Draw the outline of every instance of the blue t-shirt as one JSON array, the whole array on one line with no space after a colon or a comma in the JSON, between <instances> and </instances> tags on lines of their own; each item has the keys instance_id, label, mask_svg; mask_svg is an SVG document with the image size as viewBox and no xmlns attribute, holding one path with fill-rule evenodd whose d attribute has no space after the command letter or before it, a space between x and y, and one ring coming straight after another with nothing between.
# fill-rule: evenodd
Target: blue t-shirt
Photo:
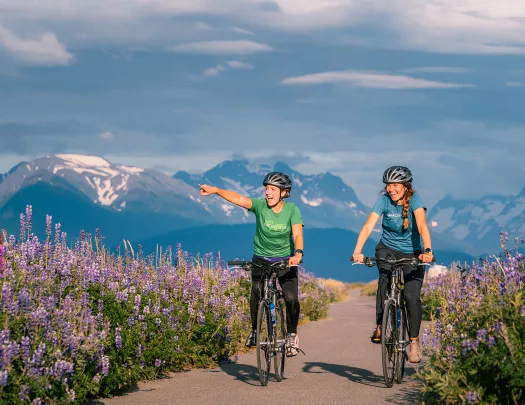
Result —
<instances>
[{"instance_id":1,"label":"blue t-shirt","mask_svg":"<svg viewBox=\"0 0 525 405\"><path fill-rule=\"evenodd\" d=\"M383 217L382 224L383 233L382 234L382 241L388 247L394 250L405 253L410 253L419 252L423 250L422 240L415 220L414 211L420 208L426 209L421 199L417 193L414 193L410 200L408 216L409 221L409 225L407 229L403 229L403 206L393 202L389 195L382 195L377 201L371 211Z\"/></svg>"}]
</instances>

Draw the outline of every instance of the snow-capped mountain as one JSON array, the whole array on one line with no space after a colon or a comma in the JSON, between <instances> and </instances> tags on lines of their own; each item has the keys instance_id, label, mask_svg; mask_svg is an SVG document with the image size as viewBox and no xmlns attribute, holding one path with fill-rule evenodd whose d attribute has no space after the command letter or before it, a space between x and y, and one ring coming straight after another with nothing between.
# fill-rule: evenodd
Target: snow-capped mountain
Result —
<instances>
[{"instance_id":1,"label":"snow-capped mountain","mask_svg":"<svg viewBox=\"0 0 525 405\"><path fill-rule=\"evenodd\" d=\"M207 171L201 175L192 175L183 171L176 173L173 177L183 181L195 187L204 183L216 186L220 188L233 190L245 196L260 198L264 196L264 188L262 184L265 174L271 171L279 171L287 173L292 179L293 183L290 201L298 205L301 211L306 225L312 227L337 227L356 231L360 229L369 212L368 208L361 203L353 189L344 183L342 179L329 173L310 175L304 175L292 169L282 162L278 162L274 165L253 165L245 160L233 160L224 162ZM212 197L219 202L223 216L233 223L251 222L255 219L245 210L234 206L217 197Z\"/></svg>"},{"instance_id":2,"label":"snow-capped mountain","mask_svg":"<svg viewBox=\"0 0 525 405\"><path fill-rule=\"evenodd\" d=\"M162 233L170 226L174 229L185 227L190 223L197 225L246 223L254 221L254 216L245 210L228 203L217 196L203 197L199 194L198 183L206 183L233 190L250 197L264 197L262 179L266 173L273 170L286 172L293 178L292 201L300 207L305 223L308 227L328 228L335 227L357 231L362 225L368 210L360 201L352 188L346 185L339 177L329 174L305 175L293 170L283 163L277 163L273 166L265 165L253 165L246 161L226 161L200 175L191 175L186 172L179 172L172 177L158 171L111 163L102 157L76 154L58 154L20 163L7 172L0 183L0 209L5 208L9 201L16 200L18 207L28 194L32 199L26 203L37 207L39 203L35 189L24 194L24 190L35 185L47 185L46 192L56 195L53 190L62 190L60 196L65 193L76 194L95 206L113 213L166 216L166 222L163 226ZM13 222L16 208L9 207L9 215ZM85 204L77 212L82 217Z\"/></svg>"},{"instance_id":3,"label":"snow-capped mountain","mask_svg":"<svg viewBox=\"0 0 525 405\"><path fill-rule=\"evenodd\" d=\"M516 237L525 238L525 188L517 195L506 196L490 195L478 200L455 200L448 196L437 203L428 214L432 226L431 231L465 242L472 247L471 251L476 254L495 251L499 248L499 232L505 231L509 233L509 239Z\"/></svg>"},{"instance_id":4,"label":"snow-capped mountain","mask_svg":"<svg viewBox=\"0 0 525 405\"><path fill-rule=\"evenodd\" d=\"M52 182L54 178L60 178L77 189L91 200L95 204L117 210L142 211L161 213L170 213L175 212L182 217L193 218L198 218L206 222L206 218L213 222L210 215L202 204L197 202L198 190L181 181L154 170L147 170L140 168L113 164L102 157L72 154L62 154L40 158L29 162L23 162L12 168L0 185L0 205L26 185L41 182Z\"/></svg>"}]
</instances>

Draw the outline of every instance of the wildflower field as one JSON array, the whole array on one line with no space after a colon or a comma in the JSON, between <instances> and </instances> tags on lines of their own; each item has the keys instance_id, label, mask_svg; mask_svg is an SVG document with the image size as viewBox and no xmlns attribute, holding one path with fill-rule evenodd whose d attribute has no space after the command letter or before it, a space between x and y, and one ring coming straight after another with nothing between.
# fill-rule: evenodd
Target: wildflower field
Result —
<instances>
[{"instance_id":1,"label":"wildflower field","mask_svg":"<svg viewBox=\"0 0 525 405\"><path fill-rule=\"evenodd\" d=\"M211 367L223 362L234 361L249 333L249 303L250 279L248 272L228 269L220 258L209 254L200 258L192 257L180 247L147 255L126 241L114 251L109 251L103 244L103 237L98 230L93 237L81 231L77 240L71 243L59 224L52 225L52 218L47 217L47 238L41 241L31 232L31 206L21 216L20 238L10 235L0 249L0 274L1 300L0 323L0 403L5 404L48 404L81 403L88 397L106 396L140 380L153 379L163 373L194 367ZM344 284L324 284L301 268L299 281L303 320L315 320L326 316L329 304L344 296Z\"/></svg>"},{"instance_id":2,"label":"wildflower field","mask_svg":"<svg viewBox=\"0 0 525 405\"><path fill-rule=\"evenodd\" d=\"M512 249L506 249L508 235L503 231L500 236L502 243L503 253L498 257L489 258L479 264L453 270L425 283L422 294L426 318L432 321L423 336L423 343L428 346L430 360L418 374L424 385L424 404L525 404L525 307L523 293L525 278L525 259L518 246L518 239Z\"/></svg>"}]
</instances>

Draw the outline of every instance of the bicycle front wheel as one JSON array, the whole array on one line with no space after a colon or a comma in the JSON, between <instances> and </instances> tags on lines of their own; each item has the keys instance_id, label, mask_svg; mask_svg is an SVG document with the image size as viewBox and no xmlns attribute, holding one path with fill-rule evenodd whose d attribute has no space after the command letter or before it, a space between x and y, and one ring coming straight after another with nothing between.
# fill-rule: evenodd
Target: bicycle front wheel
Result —
<instances>
[{"instance_id":1,"label":"bicycle front wheel","mask_svg":"<svg viewBox=\"0 0 525 405\"><path fill-rule=\"evenodd\" d=\"M264 300L259 304L257 321L256 342L257 346L256 350L257 358L257 363L260 381L263 386L267 386L270 369L270 360L272 348L271 341L271 322L268 304Z\"/></svg>"},{"instance_id":2,"label":"bicycle front wheel","mask_svg":"<svg viewBox=\"0 0 525 405\"><path fill-rule=\"evenodd\" d=\"M381 336L382 354L382 362L384 379L387 387L392 387L395 375L396 352L397 340L397 327L396 308L395 303L391 301L387 301L384 310L382 324Z\"/></svg>"},{"instance_id":3,"label":"bicycle front wheel","mask_svg":"<svg viewBox=\"0 0 525 405\"><path fill-rule=\"evenodd\" d=\"M399 322L398 323L399 346L397 351L396 368L396 383L401 384L403 379L405 367L405 362L407 357L406 348L408 347L409 339L408 330L407 315L406 310L404 306L398 308L399 313L398 318Z\"/></svg>"},{"instance_id":4,"label":"bicycle front wheel","mask_svg":"<svg viewBox=\"0 0 525 405\"><path fill-rule=\"evenodd\" d=\"M285 301L282 299L278 299L276 307L276 324L274 328L274 361L275 377L278 382L282 381L284 377L284 370L286 355L285 357L286 345L286 339L287 335L285 313L286 315Z\"/></svg>"}]
</instances>

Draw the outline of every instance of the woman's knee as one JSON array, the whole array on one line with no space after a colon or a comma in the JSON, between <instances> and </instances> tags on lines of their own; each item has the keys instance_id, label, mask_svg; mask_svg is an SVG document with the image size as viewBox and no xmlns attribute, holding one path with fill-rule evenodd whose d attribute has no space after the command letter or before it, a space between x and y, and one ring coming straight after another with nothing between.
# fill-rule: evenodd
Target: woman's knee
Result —
<instances>
[{"instance_id":1,"label":"woman's knee","mask_svg":"<svg viewBox=\"0 0 525 405\"><path fill-rule=\"evenodd\" d=\"M284 291L283 292L284 300L287 302L294 304L294 303L298 302L298 292L293 290L286 290Z\"/></svg>"},{"instance_id":2,"label":"woman's knee","mask_svg":"<svg viewBox=\"0 0 525 405\"><path fill-rule=\"evenodd\" d=\"M421 299L420 295L415 292L408 292L405 290L404 298L406 302L408 307L412 308L417 306L421 306Z\"/></svg>"}]
</instances>

